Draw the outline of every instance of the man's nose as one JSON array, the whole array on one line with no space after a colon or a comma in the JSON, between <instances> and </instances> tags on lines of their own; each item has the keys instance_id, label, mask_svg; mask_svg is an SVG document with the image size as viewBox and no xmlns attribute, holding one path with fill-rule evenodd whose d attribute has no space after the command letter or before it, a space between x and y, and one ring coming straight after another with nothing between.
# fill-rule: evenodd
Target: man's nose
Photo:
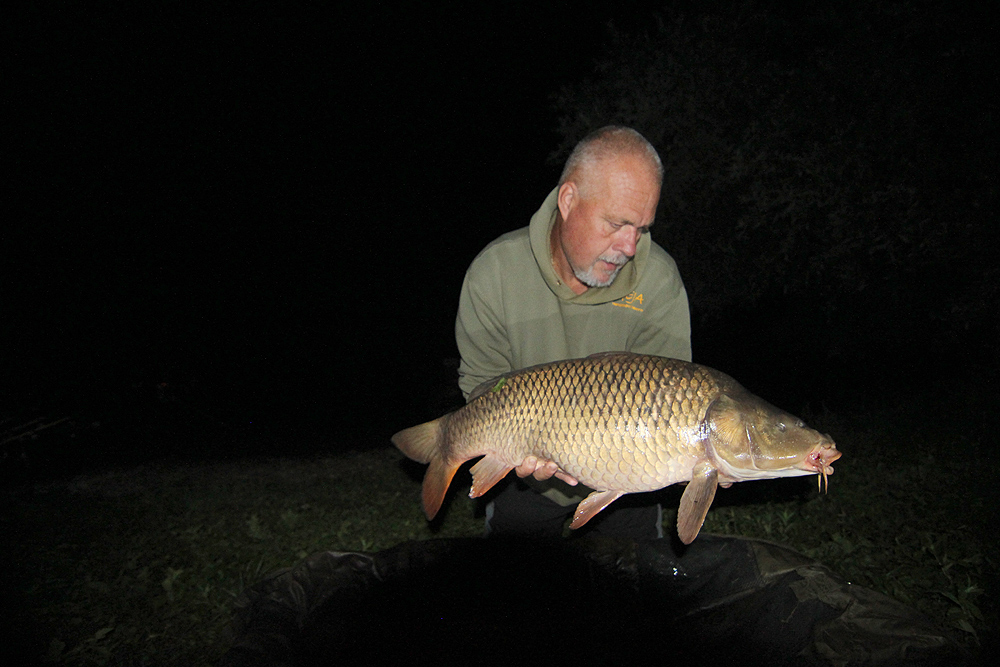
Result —
<instances>
[{"instance_id":1,"label":"man's nose","mask_svg":"<svg viewBox=\"0 0 1000 667\"><path fill-rule=\"evenodd\" d=\"M631 258L635 255L638 241L642 233L636 228L630 225L624 225L616 234L616 239L613 247L617 251L623 253Z\"/></svg>"}]
</instances>

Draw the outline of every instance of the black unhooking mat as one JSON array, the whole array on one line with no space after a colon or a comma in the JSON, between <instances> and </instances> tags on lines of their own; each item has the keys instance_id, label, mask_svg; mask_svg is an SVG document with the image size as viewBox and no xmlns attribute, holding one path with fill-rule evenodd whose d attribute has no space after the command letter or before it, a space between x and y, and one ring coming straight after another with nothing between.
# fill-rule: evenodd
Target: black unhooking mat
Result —
<instances>
[{"instance_id":1,"label":"black unhooking mat","mask_svg":"<svg viewBox=\"0 0 1000 667\"><path fill-rule=\"evenodd\" d=\"M219 667L432 663L620 665L628 662L678 664L690 660L719 665L956 665L968 660L932 621L890 598L848 582L803 555L769 542L702 534L691 546L676 551L667 539L642 543L589 540L508 542L480 539L446 539L406 543L378 553L326 552L313 555L292 568L278 572L243 593L234 609L232 646Z\"/></svg>"}]
</instances>

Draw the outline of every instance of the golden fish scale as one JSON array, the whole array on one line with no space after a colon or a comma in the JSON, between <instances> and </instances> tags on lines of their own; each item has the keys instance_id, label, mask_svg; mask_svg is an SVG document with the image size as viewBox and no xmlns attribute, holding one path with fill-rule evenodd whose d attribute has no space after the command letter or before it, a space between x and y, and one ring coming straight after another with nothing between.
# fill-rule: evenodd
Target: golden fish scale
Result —
<instances>
[{"instance_id":1,"label":"golden fish scale","mask_svg":"<svg viewBox=\"0 0 1000 667\"><path fill-rule=\"evenodd\" d=\"M646 491L688 479L695 461L704 451L696 436L707 408L719 392L719 379L712 370L660 357L608 356L540 366L513 374L454 415L447 429L455 448L448 455L462 459L489 453L515 467L529 454L551 459L587 486L599 490Z\"/></svg>"}]
</instances>

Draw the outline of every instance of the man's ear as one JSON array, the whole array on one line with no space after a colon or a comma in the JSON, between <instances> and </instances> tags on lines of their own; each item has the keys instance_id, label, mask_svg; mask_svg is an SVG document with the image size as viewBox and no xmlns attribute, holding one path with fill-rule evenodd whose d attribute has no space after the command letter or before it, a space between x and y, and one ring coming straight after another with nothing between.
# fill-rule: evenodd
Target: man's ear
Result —
<instances>
[{"instance_id":1,"label":"man's ear","mask_svg":"<svg viewBox=\"0 0 1000 667\"><path fill-rule=\"evenodd\" d=\"M570 212L576 205L579 201L580 194L577 185L572 181L565 181L559 188L557 195L557 205L562 219L566 220Z\"/></svg>"}]
</instances>

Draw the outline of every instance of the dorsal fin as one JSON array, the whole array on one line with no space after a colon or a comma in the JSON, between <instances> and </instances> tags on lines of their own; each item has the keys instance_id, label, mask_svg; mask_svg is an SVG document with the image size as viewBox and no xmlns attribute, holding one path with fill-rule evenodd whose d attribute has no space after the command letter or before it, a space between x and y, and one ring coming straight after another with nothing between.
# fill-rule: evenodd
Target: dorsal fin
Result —
<instances>
[{"instance_id":1,"label":"dorsal fin","mask_svg":"<svg viewBox=\"0 0 1000 667\"><path fill-rule=\"evenodd\" d=\"M586 357L589 359L594 359L606 357L610 357L622 355L627 355L631 356L633 353L625 351L605 351L591 354Z\"/></svg>"},{"instance_id":2,"label":"dorsal fin","mask_svg":"<svg viewBox=\"0 0 1000 667\"><path fill-rule=\"evenodd\" d=\"M498 392L506 384L506 380L511 376L517 372L513 371L493 378L477 386L469 395L468 402L470 402L489 392Z\"/></svg>"}]
</instances>

